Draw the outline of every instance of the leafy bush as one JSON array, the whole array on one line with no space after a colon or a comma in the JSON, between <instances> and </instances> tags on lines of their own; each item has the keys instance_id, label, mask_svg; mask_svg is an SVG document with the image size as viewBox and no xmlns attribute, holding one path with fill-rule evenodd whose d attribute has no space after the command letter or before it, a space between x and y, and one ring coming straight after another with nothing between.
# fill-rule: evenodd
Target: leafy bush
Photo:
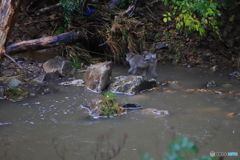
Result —
<instances>
[{"instance_id":1,"label":"leafy bush","mask_svg":"<svg viewBox=\"0 0 240 160\"><path fill-rule=\"evenodd\" d=\"M191 143L187 137L176 137L173 142L169 144L169 153L165 153L164 156L164 160L183 160L188 159L192 156L196 155L199 151L199 150L196 144L192 142ZM203 156L199 158L194 158L194 160L215 160L219 159L217 157Z\"/></svg>"},{"instance_id":2,"label":"leafy bush","mask_svg":"<svg viewBox=\"0 0 240 160\"><path fill-rule=\"evenodd\" d=\"M66 25L65 27L70 26L72 22L72 20L74 16L76 17L76 14L75 16L74 13L76 11L80 11L78 10L82 8L83 1L79 0L60 0L61 5L62 4L64 16L65 21ZM80 12L76 12L78 13Z\"/></svg>"},{"instance_id":3,"label":"leafy bush","mask_svg":"<svg viewBox=\"0 0 240 160\"><path fill-rule=\"evenodd\" d=\"M198 152L199 150L196 144L190 141L189 140L187 137L176 137L169 145L169 152L164 154L164 160L191 160L189 159L196 160L218 160L218 158L217 157L203 156L199 158L189 158L195 156ZM141 153L141 159L139 160L154 160L154 159L150 157L147 153Z\"/></svg>"},{"instance_id":4,"label":"leafy bush","mask_svg":"<svg viewBox=\"0 0 240 160\"><path fill-rule=\"evenodd\" d=\"M208 29L212 29L218 36L220 32L219 30L219 26L220 24L218 18L222 15L220 9L224 7L225 5L224 0L223 1L215 0L181 0L183 1L175 0L161 0L165 3L164 4L169 6L170 7L172 11L168 12L162 16L164 16L163 22L167 22L173 20L177 21L176 22L176 28L180 29L187 32L192 31L196 31L202 36L206 35L206 33Z\"/></svg>"}]
</instances>

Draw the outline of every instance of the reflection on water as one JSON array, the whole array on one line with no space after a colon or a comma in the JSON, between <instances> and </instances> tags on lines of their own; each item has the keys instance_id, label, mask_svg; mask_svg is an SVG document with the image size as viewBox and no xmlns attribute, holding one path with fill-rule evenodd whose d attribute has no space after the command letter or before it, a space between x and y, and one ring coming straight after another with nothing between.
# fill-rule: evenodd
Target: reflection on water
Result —
<instances>
[{"instance_id":1,"label":"reflection on water","mask_svg":"<svg viewBox=\"0 0 240 160\"><path fill-rule=\"evenodd\" d=\"M44 62L55 57L56 56L60 55L61 54L61 50L60 50L56 48L52 48L48 49L45 49L34 51L21 53L16 55L19 57L29 57L33 60L39 61L43 61Z\"/></svg>"},{"instance_id":2,"label":"reflection on water","mask_svg":"<svg viewBox=\"0 0 240 160\"><path fill-rule=\"evenodd\" d=\"M187 93L182 91L182 89L191 88L197 88L202 86L207 82L213 80L220 85L211 89L231 91L240 91L240 84L228 76L229 71L219 71L213 74L203 69L188 69L177 66L160 65L157 71L160 76L156 79L161 82L168 80L180 82L177 84L172 84L166 87L173 92L164 92L161 90L156 90L133 96L122 95L118 95L118 102L126 101L130 103L137 103L146 108L166 109L170 111L171 115L162 117L144 114L139 110L120 117L94 120L90 119L86 111L79 106L86 100L98 97L100 94L90 92L82 87L64 86L58 86L58 92L50 95L39 95L35 97L30 97L21 102L12 103L1 99L0 108L0 122L12 122L12 125L0 126L0 155L1 159L38 160L48 159L57 160L65 158L66 159L76 160L83 159L90 160L94 159L94 154L99 143L99 136L108 137L102 141L103 145L103 150L109 150L108 143L113 146L117 146L123 138L124 134L129 135L119 155L112 159L119 160L139 159L138 150L145 151L156 159L162 159L163 153L167 151L167 144L171 141L174 136L186 136L195 141L201 149L199 155L209 155L210 151L220 152L237 151L240 155L240 141L239 137L240 133L239 115L232 116L228 116L229 113L240 113L240 104L239 97L204 93ZM127 75L127 68L119 67L115 67L113 76L123 75ZM229 156L224 159L230 159ZM111 131L111 135L107 134Z\"/></svg>"}]
</instances>

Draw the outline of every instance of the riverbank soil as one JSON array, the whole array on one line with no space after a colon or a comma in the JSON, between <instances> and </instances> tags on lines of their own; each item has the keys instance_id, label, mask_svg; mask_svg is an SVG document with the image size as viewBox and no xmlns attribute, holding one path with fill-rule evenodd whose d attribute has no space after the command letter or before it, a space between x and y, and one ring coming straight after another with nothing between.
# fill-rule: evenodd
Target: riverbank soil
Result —
<instances>
[{"instance_id":1,"label":"riverbank soil","mask_svg":"<svg viewBox=\"0 0 240 160\"><path fill-rule=\"evenodd\" d=\"M41 55L49 52L49 58L52 55L62 55L68 58L72 62L75 67L80 67L84 64L91 64L97 61L112 60L116 63L121 63L125 64L125 53L132 52L140 54L145 50L156 53L162 64L168 62L176 64L184 65L188 67L200 67L209 68L215 71L222 68L231 67L238 69L240 63L239 52L240 33L239 24L239 5L228 6L221 18L226 19L234 15L234 17L228 25L224 24L221 27L221 39L209 30L206 36L202 37L197 33L193 32L187 34L182 32L176 28L176 24L172 21L165 23L163 21L163 14L170 10L162 2L158 1L141 2L136 6L136 10L132 10L127 7L108 9L112 2L100 1L86 1L80 9L76 9L78 13L75 14L76 17L71 17L71 23L66 21L66 15L63 8L55 0L41 2L31 1L25 2L22 6L7 46L16 43L52 36L71 31L77 32L81 31L90 32L92 36L83 41L76 41L66 44L60 44L56 47L48 49L44 49L36 53L28 52L27 56L22 53L9 54L15 57L22 57L22 59L15 58L22 63L28 59L30 64L39 62L33 62L31 58L37 55L39 57L46 57ZM28 72L11 62L6 58L1 58L1 75L7 75L11 73L14 75ZM32 69L35 74L41 73L40 69ZM33 66L41 67L40 63ZM130 10L134 12L130 16ZM52 6L56 7L48 8Z\"/></svg>"}]
</instances>

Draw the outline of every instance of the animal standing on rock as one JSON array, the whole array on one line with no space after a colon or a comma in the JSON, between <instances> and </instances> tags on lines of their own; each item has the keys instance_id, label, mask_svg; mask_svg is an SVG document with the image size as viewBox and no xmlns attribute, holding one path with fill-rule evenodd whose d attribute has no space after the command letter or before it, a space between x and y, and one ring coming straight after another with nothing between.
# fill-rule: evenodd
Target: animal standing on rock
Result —
<instances>
[{"instance_id":1,"label":"animal standing on rock","mask_svg":"<svg viewBox=\"0 0 240 160\"><path fill-rule=\"evenodd\" d=\"M138 55L131 52L127 54L126 55L126 61L128 61L130 65L130 69L128 71L129 75L130 74L136 75L138 69L143 69L142 77L147 75L147 70L151 73L152 77L156 79L158 76L157 72L156 74L157 59L156 54L151 53L146 51L145 50L143 55Z\"/></svg>"}]
</instances>

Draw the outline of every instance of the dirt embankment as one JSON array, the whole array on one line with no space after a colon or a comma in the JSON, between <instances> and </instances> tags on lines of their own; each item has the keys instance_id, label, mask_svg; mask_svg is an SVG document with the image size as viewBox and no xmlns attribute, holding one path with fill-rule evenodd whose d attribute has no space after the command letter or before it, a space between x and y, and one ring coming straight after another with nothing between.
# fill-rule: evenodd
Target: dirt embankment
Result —
<instances>
[{"instance_id":1,"label":"dirt embankment","mask_svg":"<svg viewBox=\"0 0 240 160\"><path fill-rule=\"evenodd\" d=\"M94 63L93 57L101 57L102 60L111 59L115 62L124 62L125 53L130 52L135 52L140 53L145 50L156 53L162 63L170 62L182 64L191 67L206 67L211 68L217 66L219 70L224 67L233 67L237 68L240 62L238 45L240 40L238 36L240 32L237 21L237 16L235 18L236 20L230 25L222 26L222 40L217 39L210 31L207 37L199 37L198 33L193 33L187 37L175 28L175 24L171 22L165 24L162 20L167 8L161 2L157 2L152 5L147 5L155 1L138 5L132 17L122 16L116 13L124 13L126 9L118 10L107 10L107 4L99 3L97 8L90 4L88 5L96 10L92 14L88 15L83 14L81 18L73 21L71 26L66 27L63 11L60 6L46 12L36 14L37 9L54 5L53 1L40 6L36 4L32 5L26 4L22 8L18 16L11 38L8 43L8 45L18 42L24 41L56 35L65 32L89 28L94 28L94 39L90 38L83 42L75 42L69 45L62 44L54 48L56 54L63 55L70 59L76 60L77 63L83 62ZM228 14L237 15L237 11L239 7L234 6ZM156 47L162 44L168 46L160 50ZM1 65L5 67L7 62ZM6 69L10 69L12 64Z\"/></svg>"}]
</instances>

